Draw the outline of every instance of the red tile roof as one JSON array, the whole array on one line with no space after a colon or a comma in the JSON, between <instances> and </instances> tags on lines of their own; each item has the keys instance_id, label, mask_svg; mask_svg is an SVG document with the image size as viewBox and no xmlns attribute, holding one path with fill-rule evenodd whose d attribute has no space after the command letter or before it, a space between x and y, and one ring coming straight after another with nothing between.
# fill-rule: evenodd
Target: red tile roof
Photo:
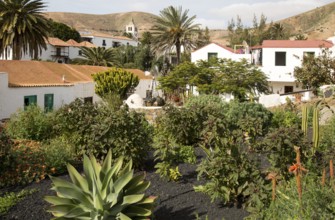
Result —
<instances>
[{"instance_id":1,"label":"red tile roof","mask_svg":"<svg viewBox=\"0 0 335 220\"><path fill-rule=\"evenodd\" d=\"M262 44L262 48L320 48L320 47L324 48L328 48L333 47L333 43L329 41L323 40L264 40Z\"/></svg>"},{"instance_id":2,"label":"red tile roof","mask_svg":"<svg viewBox=\"0 0 335 220\"><path fill-rule=\"evenodd\" d=\"M235 53L233 49L229 47L221 45L221 44L213 42L214 43L210 43L204 46L193 51L194 52L199 50L211 44L214 44L220 47L233 53Z\"/></svg>"},{"instance_id":3,"label":"red tile roof","mask_svg":"<svg viewBox=\"0 0 335 220\"><path fill-rule=\"evenodd\" d=\"M48 43L54 46L62 46L67 47L71 46L71 45L58 38L49 37L47 40Z\"/></svg>"},{"instance_id":4,"label":"red tile roof","mask_svg":"<svg viewBox=\"0 0 335 220\"><path fill-rule=\"evenodd\" d=\"M97 46L95 46L95 45L87 41L84 41L78 44L81 46L88 47L92 48Z\"/></svg>"},{"instance_id":5,"label":"red tile roof","mask_svg":"<svg viewBox=\"0 0 335 220\"><path fill-rule=\"evenodd\" d=\"M10 87L35 87L58 86L70 86L82 82L93 82L91 75L100 72L108 70L108 67L96 66L80 65L60 64L52 62L34 61L26 61L4 60L0 60L0 72L8 73L8 79ZM150 76L145 76L144 72L140 70L136 69L125 69L130 72L131 72L139 77L139 79L150 80L153 78ZM63 75L65 78L65 82L63 82Z\"/></svg>"}]
</instances>

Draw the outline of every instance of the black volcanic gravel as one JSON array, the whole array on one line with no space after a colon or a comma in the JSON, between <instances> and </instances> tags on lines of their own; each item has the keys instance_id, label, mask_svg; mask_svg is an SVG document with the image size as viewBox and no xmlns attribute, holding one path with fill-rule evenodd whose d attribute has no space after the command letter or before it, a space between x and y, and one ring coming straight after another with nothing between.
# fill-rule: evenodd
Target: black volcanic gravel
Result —
<instances>
[{"instance_id":1,"label":"black volcanic gravel","mask_svg":"<svg viewBox=\"0 0 335 220\"><path fill-rule=\"evenodd\" d=\"M206 219L207 215L209 220L219 220L223 219L230 220L241 220L249 214L241 208L223 206L218 202L211 203L210 198L204 194L194 192L193 186L201 184L197 179L197 175L195 171L196 165L184 164L180 165L179 170L183 176L179 182L169 182L160 178L153 170L153 162L150 160L146 174L146 179L150 181L151 185L147 191L148 195L158 196L157 201L157 205L154 211L154 219L161 220L187 220L196 219L196 213L202 219ZM23 188L28 189L37 188L38 191L27 197L9 210L8 214L4 216L0 216L0 219L38 220L51 219L52 215L45 211L48 208L49 204L42 199L46 195L55 195L54 191L50 190L51 186L51 182L50 179L46 179L38 183L33 183L25 187L16 187L10 191L18 191ZM63 175L62 178L69 179L69 175ZM5 189L0 190L2 193Z\"/></svg>"}]
</instances>

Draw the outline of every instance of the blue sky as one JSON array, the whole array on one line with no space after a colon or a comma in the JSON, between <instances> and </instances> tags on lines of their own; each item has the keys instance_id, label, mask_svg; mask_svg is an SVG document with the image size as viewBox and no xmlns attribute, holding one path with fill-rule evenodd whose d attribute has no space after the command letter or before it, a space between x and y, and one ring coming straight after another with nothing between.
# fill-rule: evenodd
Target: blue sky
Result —
<instances>
[{"instance_id":1,"label":"blue sky","mask_svg":"<svg viewBox=\"0 0 335 220\"><path fill-rule=\"evenodd\" d=\"M158 15L161 10L170 5L177 6L181 6L185 9L189 9L189 15L196 15L197 17L196 22L212 29L216 28L221 29L227 27L228 21L234 18L238 15L240 16L244 25L251 25L254 15L256 15L259 19L262 13L267 17L267 21L277 21L304 12L308 11L327 4L333 2L332 0L163 0L124 0L120 1L104 0L44 0L47 5L47 11L52 12L71 12L95 14L105 14L125 12L136 11L140 11L152 13Z\"/></svg>"}]
</instances>

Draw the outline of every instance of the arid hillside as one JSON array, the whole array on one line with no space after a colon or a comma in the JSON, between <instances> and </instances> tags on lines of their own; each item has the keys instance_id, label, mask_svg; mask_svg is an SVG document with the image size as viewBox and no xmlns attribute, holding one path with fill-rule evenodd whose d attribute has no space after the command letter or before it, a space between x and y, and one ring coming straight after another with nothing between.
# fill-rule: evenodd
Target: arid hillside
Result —
<instances>
[{"instance_id":1,"label":"arid hillside","mask_svg":"<svg viewBox=\"0 0 335 220\"><path fill-rule=\"evenodd\" d=\"M131 12L107 14L103 15L87 14L76 13L54 12L47 12L46 16L56 21L64 23L80 31L91 31L108 33L116 35L121 35L125 30L125 26L133 19L139 30L140 34L151 29L155 22L156 15L143 12ZM275 22L280 22L294 34L301 33L306 35L310 39L325 39L334 35L335 29L335 2L292 17ZM227 30L210 30L211 41L223 44L226 44L228 32Z\"/></svg>"}]
</instances>

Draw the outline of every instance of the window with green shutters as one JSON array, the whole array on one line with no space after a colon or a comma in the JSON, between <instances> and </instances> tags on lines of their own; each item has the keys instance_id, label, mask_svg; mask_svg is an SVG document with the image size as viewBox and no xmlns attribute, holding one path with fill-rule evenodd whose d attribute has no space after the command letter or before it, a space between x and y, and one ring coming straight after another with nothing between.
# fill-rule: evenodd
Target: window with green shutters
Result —
<instances>
[{"instance_id":1,"label":"window with green shutters","mask_svg":"<svg viewBox=\"0 0 335 220\"><path fill-rule=\"evenodd\" d=\"M44 108L46 112L53 110L54 100L54 94L45 94L44 97Z\"/></svg>"},{"instance_id":2,"label":"window with green shutters","mask_svg":"<svg viewBox=\"0 0 335 220\"><path fill-rule=\"evenodd\" d=\"M24 108L25 110L27 106L32 105L37 105L37 95L33 95L29 96L24 96Z\"/></svg>"}]
</instances>

